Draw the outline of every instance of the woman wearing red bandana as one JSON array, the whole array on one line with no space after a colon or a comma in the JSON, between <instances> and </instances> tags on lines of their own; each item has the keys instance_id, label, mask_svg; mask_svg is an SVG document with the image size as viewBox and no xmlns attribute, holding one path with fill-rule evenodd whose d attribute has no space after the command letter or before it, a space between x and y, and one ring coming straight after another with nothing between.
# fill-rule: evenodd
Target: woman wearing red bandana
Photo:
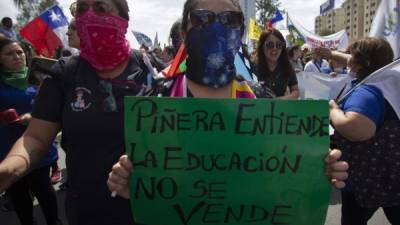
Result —
<instances>
[{"instance_id":1,"label":"woman wearing red bandana","mask_svg":"<svg viewBox=\"0 0 400 225\"><path fill-rule=\"evenodd\" d=\"M106 184L108 174L113 165L125 151L123 128L123 98L127 95L137 95L146 79L147 69L141 66L142 62L140 54L136 51L131 49L125 37L127 31L129 18L128 13L128 6L126 0L78 0L75 13L76 27L80 42L80 56L72 57L67 63L54 70L56 74L50 79L45 80L42 86L32 114L32 120L22 138L15 144L10 153L19 157L9 157L0 164L0 192L21 177L45 155L50 144L58 132L62 130L62 146L66 153L66 159L68 178L68 186L66 196L66 211L69 225L130 225L134 224L130 208L129 201L122 198L112 198Z\"/></svg>"}]
</instances>

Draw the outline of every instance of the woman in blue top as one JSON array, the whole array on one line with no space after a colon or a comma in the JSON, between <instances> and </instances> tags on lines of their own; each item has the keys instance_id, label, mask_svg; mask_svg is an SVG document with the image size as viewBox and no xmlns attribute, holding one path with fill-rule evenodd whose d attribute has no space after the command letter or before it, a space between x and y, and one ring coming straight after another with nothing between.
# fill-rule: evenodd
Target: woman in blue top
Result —
<instances>
[{"instance_id":1,"label":"woman in blue top","mask_svg":"<svg viewBox=\"0 0 400 225\"><path fill-rule=\"evenodd\" d=\"M343 156L352 165L349 170L348 188L342 191L342 225L365 225L379 207L382 207L389 221L393 224L400 224L400 187L398 179L399 171L398 160L400 153L394 148L399 148L398 141L392 140L396 135L399 127L399 119L391 106L385 99L381 90L374 85L362 84L356 88L348 95L340 106L333 101L330 102L330 114L331 122L336 131L335 142L343 151ZM334 52L324 49L318 51L329 58L343 62L347 60L351 75L356 79L352 82L353 87L362 81L372 73L393 61L393 52L388 42L382 39L374 38L364 38L349 46L350 55ZM391 129L388 125L396 128Z\"/></svg>"},{"instance_id":2,"label":"woman in blue top","mask_svg":"<svg viewBox=\"0 0 400 225\"><path fill-rule=\"evenodd\" d=\"M0 113L10 109L15 109L20 116L16 122L9 123L5 121L0 122L0 133L2 138L0 140L0 161L2 161L12 146L23 134L31 118L30 114L37 89L28 85L27 76L26 58L24 52L19 43L15 41L7 39L0 40L0 41ZM56 146L53 144L50 151L44 159L25 176L17 182L12 185L7 191L15 208L18 217L22 225L30 225L34 224L33 211L33 200L31 196L31 192L36 196L40 204L46 219L48 225L58 224L58 216L57 201L54 189L51 184L49 175L50 165L57 161L58 157ZM9 155L6 157L13 157L13 155Z\"/></svg>"}]
</instances>

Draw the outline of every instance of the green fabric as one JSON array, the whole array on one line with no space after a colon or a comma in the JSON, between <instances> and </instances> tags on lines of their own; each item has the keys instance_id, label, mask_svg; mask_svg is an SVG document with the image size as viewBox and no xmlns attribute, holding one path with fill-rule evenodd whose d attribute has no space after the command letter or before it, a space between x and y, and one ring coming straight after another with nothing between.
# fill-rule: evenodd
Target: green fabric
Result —
<instances>
[{"instance_id":1,"label":"green fabric","mask_svg":"<svg viewBox=\"0 0 400 225\"><path fill-rule=\"evenodd\" d=\"M28 68L26 67L25 66L24 70L15 72L16 71L0 71L0 80L6 84L15 88L22 90L26 90L28 86Z\"/></svg>"}]
</instances>

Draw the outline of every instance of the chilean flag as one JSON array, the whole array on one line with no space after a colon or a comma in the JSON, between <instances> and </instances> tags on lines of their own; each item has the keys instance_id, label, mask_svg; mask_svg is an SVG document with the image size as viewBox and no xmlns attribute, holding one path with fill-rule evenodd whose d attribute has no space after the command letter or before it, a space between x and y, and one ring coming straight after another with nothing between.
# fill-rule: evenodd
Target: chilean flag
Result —
<instances>
[{"instance_id":1,"label":"chilean flag","mask_svg":"<svg viewBox=\"0 0 400 225\"><path fill-rule=\"evenodd\" d=\"M20 35L30 42L40 55L44 55L48 57L52 57L55 50L60 47L68 47L68 42L66 34L69 25L68 20L59 6L56 5L50 8L49 8L40 15L23 27L20 31Z\"/></svg>"},{"instance_id":2,"label":"chilean flag","mask_svg":"<svg viewBox=\"0 0 400 225\"><path fill-rule=\"evenodd\" d=\"M268 28L272 28L275 26L273 25L285 19L283 17L279 10L276 10L276 11L273 17L268 23Z\"/></svg>"}]
</instances>

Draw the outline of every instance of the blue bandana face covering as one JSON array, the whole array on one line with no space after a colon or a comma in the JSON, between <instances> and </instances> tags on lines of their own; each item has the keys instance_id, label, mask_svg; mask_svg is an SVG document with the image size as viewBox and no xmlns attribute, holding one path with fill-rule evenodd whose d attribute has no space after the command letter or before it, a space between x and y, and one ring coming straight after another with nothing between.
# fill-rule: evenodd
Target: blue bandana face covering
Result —
<instances>
[{"instance_id":1,"label":"blue bandana face covering","mask_svg":"<svg viewBox=\"0 0 400 225\"><path fill-rule=\"evenodd\" d=\"M240 28L233 29L224 27L221 23L215 22L205 27L193 28L187 34L185 42L187 50L187 66L186 77L199 84L214 88L220 88L230 83L236 76L235 63L234 65L235 56L241 45L241 32Z\"/></svg>"}]
</instances>

